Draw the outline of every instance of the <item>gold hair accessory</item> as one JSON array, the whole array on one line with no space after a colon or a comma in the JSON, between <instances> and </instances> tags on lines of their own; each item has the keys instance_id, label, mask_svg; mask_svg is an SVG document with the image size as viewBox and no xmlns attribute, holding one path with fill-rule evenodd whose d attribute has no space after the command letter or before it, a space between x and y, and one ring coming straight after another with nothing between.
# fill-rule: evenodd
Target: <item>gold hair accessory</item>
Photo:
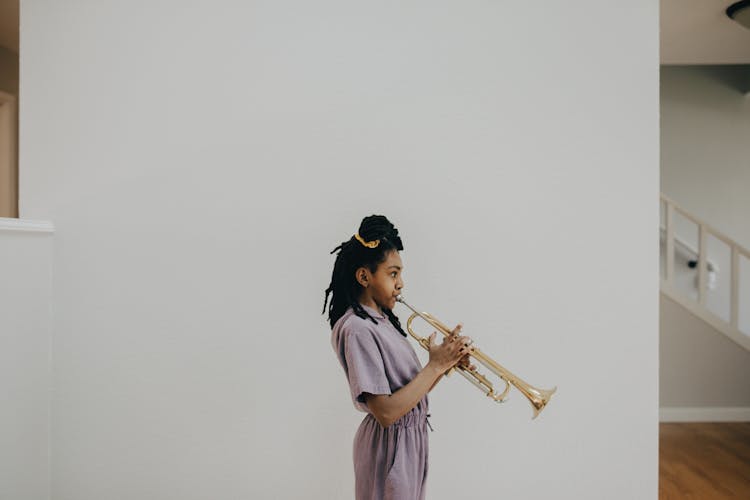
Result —
<instances>
[{"instance_id":1,"label":"gold hair accessory","mask_svg":"<svg viewBox=\"0 0 750 500\"><path fill-rule=\"evenodd\" d=\"M379 239L368 242L367 242L357 233L354 235L357 240L364 246L371 249L378 247L380 241Z\"/></svg>"}]
</instances>

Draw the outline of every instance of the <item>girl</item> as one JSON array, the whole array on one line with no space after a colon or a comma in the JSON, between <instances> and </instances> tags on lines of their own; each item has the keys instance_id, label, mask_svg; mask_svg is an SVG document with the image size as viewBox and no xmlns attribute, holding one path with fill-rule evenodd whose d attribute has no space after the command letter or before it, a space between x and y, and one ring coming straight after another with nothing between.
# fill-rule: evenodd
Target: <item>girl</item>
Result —
<instances>
[{"instance_id":1,"label":"girl","mask_svg":"<svg viewBox=\"0 0 750 500\"><path fill-rule=\"evenodd\" d=\"M338 252L334 266L331 283L325 292L324 313L327 305L332 332L331 343L346 374L355 408L367 413L355 435L353 453L356 500L412 500L425 498L425 484L428 468L428 393L448 370L458 363L468 364L471 339L458 335L461 324L439 345L435 343L436 331L430 335L429 361L423 369L398 319L392 311L403 285L401 274L403 267L399 252L404 249L397 229L384 216L372 215L362 220L358 233L330 253Z\"/></svg>"}]
</instances>

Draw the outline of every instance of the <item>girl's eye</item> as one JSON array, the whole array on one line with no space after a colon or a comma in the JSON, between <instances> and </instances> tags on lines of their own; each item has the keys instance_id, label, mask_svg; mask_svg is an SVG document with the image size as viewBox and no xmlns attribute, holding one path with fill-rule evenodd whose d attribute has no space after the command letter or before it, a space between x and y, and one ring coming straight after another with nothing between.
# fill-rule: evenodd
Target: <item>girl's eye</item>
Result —
<instances>
[{"instance_id":1,"label":"girl's eye","mask_svg":"<svg viewBox=\"0 0 750 500\"><path fill-rule=\"evenodd\" d=\"M392 277L393 277L395 278L397 274L397 272L392 272Z\"/></svg>"}]
</instances>

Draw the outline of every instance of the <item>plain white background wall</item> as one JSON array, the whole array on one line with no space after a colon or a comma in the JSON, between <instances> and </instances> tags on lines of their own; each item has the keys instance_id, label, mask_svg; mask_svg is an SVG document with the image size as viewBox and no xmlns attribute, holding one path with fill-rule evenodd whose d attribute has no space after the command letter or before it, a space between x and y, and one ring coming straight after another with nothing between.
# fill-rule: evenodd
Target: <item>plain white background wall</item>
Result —
<instances>
[{"instance_id":1,"label":"plain white background wall","mask_svg":"<svg viewBox=\"0 0 750 500\"><path fill-rule=\"evenodd\" d=\"M395 222L404 236L405 296L447 323L463 322L481 348L534 385L560 387L549 408L533 423L529 405L516 390L507 406L494 407L459 377L442 382L432 394L430 498L602 498L655 498L657 493L657 244L653 232L658 220L658 18L654 2L508 5L496 2L96 2L22 2L21 58L21 216L52 219L56 224L52 473L54 499L352 498L351 439L361 417L351 406L344 378L329 344L329 330L320 311L334 260L328 251L351 236L363 216L383 212Z\"/></svg>"},{"instance_id":2,"label":"plain white background wall","mask_svg":"<svg viewBox=\"0 0 750 500\"><path fill-rule=\"evenodd\" d=\"M50 452L50 350L51 332L50 317L52 280L51 269L52 231L24 231L16 220L0 218L0 499L35 500L49 498Z\"/></svg>"}]
</instances>

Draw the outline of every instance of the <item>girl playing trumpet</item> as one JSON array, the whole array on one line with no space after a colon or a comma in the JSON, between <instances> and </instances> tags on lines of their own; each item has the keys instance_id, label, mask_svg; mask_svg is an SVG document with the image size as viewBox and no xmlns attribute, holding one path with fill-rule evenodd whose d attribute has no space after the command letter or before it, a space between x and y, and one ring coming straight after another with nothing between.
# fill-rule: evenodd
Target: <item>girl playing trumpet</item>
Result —
<instances>
[{"instance_id":1,"label":"girl playing trumpet","mask_svg":"<svg viewBox=\"0 0 750 500\"><path fill-rule=\"evenodd\" d=\"M428 393L449 369L459 363L468 367L472 340L460 334L460 323L440 345L435 342L436 331L430 335L429 361L423 368L392 309L404 285L402 277L403 265L399 252L403 247L398 231L385 216L373 215L363 219L357 233L332 251L337 253L330 285L325 292L324 312L328 307L328 319L332 329L331 342L348 381L354 406L366 414L354 437L353 456L356 500L412 500L425 498L425 485L428 469Z\"/></svg>"}]
</instances>

